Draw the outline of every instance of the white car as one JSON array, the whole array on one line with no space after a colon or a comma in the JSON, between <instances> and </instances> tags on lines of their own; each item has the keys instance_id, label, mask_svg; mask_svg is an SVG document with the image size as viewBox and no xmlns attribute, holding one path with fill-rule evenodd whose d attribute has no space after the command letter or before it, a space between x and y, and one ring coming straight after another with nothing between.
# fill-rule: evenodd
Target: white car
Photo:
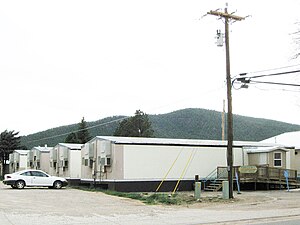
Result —
<instances>
[{"instance_id":1,"label":"white car","mask_svg":"<svg viewBox=\"0 0 300 225\"><path fill-rule=\"evenodd\" d=\"M3 183L7 185L11 185L12 189L13 188L23 189L25 186L30 187L37 186L42 187L46 187L58 189L62 188L62 187L67 185L68 183L66 179L61 177L52 176L40 170L23 170L10 174L6 174L4 177Z\"/></svg>"}]
</instances>

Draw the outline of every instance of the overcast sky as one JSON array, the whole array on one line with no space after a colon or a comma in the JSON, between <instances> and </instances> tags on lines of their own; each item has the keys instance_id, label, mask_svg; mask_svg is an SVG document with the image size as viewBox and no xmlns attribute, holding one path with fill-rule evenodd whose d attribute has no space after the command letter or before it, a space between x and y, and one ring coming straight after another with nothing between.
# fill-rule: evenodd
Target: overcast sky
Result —
<instances>
[{"instance_id":1,"label":"overcast sky","mask_svg":"<svg viewBox=\"0 0 300 225\"><path fill-rule=\"evenodd\" d=\"M123 115L132 116L137 108L149 114L161 114L184 108L203 108L222 111L223 99L226 99L225 78L225 48L217 47L215 37L217 28L224 32L224 24L214 16L202 17L207 11L225 7L225 1L197 0L116 0L99 1L53 0L49 1L39 0L25 0L8 1L0 0L0 40L1 106L0 131L9 130L20 131L21 136L63 125L78 123L84 116L86 121L92 121L115 115ZM237 1L229 1L228 11L240 16L252 15L244 21L233 23L230 27L231 76L244 72L257 71L300 64L299 60L291 60L295 50L292 35L300 26L295 24L299 19L300 1L287 0L283 1ZM256 85L246 89L233 91L233 113L243 115L271 119L300 124L300 95L299 88L291 91L290 87L282 87L271 85ZM300 83L296 74L280 78L287 82ZM281 71L300 69L300 65L283 69Z\"/></svg>"}]
</instances>

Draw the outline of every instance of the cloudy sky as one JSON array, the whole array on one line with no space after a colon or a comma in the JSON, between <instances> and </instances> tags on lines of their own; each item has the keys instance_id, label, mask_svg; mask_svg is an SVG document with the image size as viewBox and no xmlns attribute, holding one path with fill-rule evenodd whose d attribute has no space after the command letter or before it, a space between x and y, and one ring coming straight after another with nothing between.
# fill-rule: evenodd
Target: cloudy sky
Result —
<instances>
[{"instance_id":1,"label":"cloudy sky","mask_svg":"<svg viewBox=\"0 0 300 225\"><path fill-rule=\"evenodd\" d=\"M24 135L63 125L78 123L83 116L88 122L115 115L133 115L137 108L149 114L161 114L184 108L203 108L221 111L223 102L226 98L225 79L225 48L215 46L216 29L224 30L224 23L214 16L204 16L207 11L225 7L225 1L195 0L113 0L106 1L60 0L45 1L41 0L24 0L8 1L0 0L0 41L1 107L0 130L15 130ZM299 1L249 1L229 0L229 11L241 16L252 15L244 21L233 23L230 27L231 71L233 76L243 72L250 72L292 66L279 70L283 71L300 69L300 61L291 59L296 50L292 35L300 26L294 23L300 20L298 10L300 6ZM300 124L300 89L270 85L256 85L246 89L233 91L233 114L272 119L293 123ZM296 73L292 75L281 77L284 82L300 83ZM271 73L279 71L270 70L263 73Z\"/></svg>"}]
</instances>

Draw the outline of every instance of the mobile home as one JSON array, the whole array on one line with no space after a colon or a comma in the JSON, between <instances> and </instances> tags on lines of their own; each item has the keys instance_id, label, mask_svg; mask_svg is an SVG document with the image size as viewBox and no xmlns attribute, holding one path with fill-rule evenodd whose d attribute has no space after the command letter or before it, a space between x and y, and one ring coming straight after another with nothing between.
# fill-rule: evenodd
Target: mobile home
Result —
<instances>
[{"instance_id":1,"label":"mobile home","mask_svg":"<svg viewBox=\"0 0 300 225\"><path fill-rule=\"evenodd\" d=\"M196 140L184 139L143 138L123 137L115 137L97 136L84 145L81 152L82 164L81 168L82 182L92 182L102 184L106 184L109 189L124 191L136 190L147 191L154 191L158 184L164 179L165 183L162 187L163 190L170 190L180 180L179 190L190 190L196 174L203 180L219 166L227 166L227 141ZM265 144L254 142L234 142L233 149L233 165L238 166L247 165L248 161L248 154L244 149L245 147L262 146L269 146Z\"/></svg>"},{"instance_id":2,"label":"mobile home","mask_svg":"<svg viewBox=\"0 0 300 225\"><path fill-rule=\"evenodd\" d=\"M50 151L50 174L71 179L80 179L81 177L81 150L82 144L60 143L53 147Z\"/></svg>"},{"instance_id":3,"label":"mobile home","mask_svg":"<svg viewBox=\"0 0 300 225\"><path fill-rule=\"evenodd\" d=\"M9 156L9 172L12 173L22 170L27 169L27 157L29 150L14 150Z\"/></svg>"},{"instance_id":4,"label":"mobile home","mask_svg":"<svg viewBox=\"0 0 300 225\"><path fill-rule=\"evenodd\" d=\"M289 169L293 169L297 170L298 176L299 178L300 176L300 131L296 131L294 132L287 132L267 139L262 141L262 143L272 143L275 145L287 145L294 146L294 149L287 152L286 151L287 163L287 168Z\"/></svg>"},{"instance_id":5,"label":"mobile home","mask_svg":"<svg viewBox=\"0 0 300 225\"><path fill-rule=\"evenodd\" d=\"M48 147L46 146L42 147L38 146L40 147L34 147L29 151L27 160L27 164L28 168L35 169L39 169L49 173L50 163L49 165L50 157L50 149L52 149L52 147Z\"/></svg>"}]
</instances>

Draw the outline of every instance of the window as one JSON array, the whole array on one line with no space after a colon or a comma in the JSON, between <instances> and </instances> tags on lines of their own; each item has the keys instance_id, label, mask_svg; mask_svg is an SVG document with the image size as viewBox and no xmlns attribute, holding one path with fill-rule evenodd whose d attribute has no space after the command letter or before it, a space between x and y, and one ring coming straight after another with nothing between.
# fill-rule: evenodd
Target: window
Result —
<instances>
[{"instance_id":1,"label":"window","mask_svg":"<svg viewBox=\"0 0 300 225\"><path fill-rule=\"evenodd\" d=\"M66 159L63 163L63 167L66 167L67 169L68 165L68 161Z\"/></svg>"},{"instance_id":2,"label":"window","mask_svg":"<svg viewBox=\"0 0 300 225\"><path fill-rule=\"evenodd\" d=\"M93 163L94 163L93 159L89 159L89 167L92 168L93 167Z\"/></svg>"},{"instance_id":3,"label":"window","mask_svg":"<svg viewBox=\"0 0 300 225\"><path fill-rule=\"evenodd\" d=\"M25 172L19 175L27 176L31 176L31 172L30 171L26 171L28 172Z\"/></svg>"},{"instance_id":4,"label":"window","mask_svg":"<svg viewBox=\"0 0 300 225\"><path fill-rule=\"evenodd\" d=\"M111 158L106 158L106 165L111 165Z\"/></svg>"},{"instance_id":5,"label":"window","mask_svg":"<svg viewBox=\"0 0 300 225\"><path fill-rule=\"evenodd\" d=\"M48 177L48 175L46 175L46 174L39 171L31 171L31 172L33 176L42 177Z\"/></svg>"},{"instance_id":6,"label":"window","mask_svg":"<svg viewBox=\"0 0 300 225\"><path fill-rule=\"evenodd\" d=\"M275 152L274 155L274 167L281 167L282 165L282 153L280 152Z\"/></svg>"}]
</instances>

